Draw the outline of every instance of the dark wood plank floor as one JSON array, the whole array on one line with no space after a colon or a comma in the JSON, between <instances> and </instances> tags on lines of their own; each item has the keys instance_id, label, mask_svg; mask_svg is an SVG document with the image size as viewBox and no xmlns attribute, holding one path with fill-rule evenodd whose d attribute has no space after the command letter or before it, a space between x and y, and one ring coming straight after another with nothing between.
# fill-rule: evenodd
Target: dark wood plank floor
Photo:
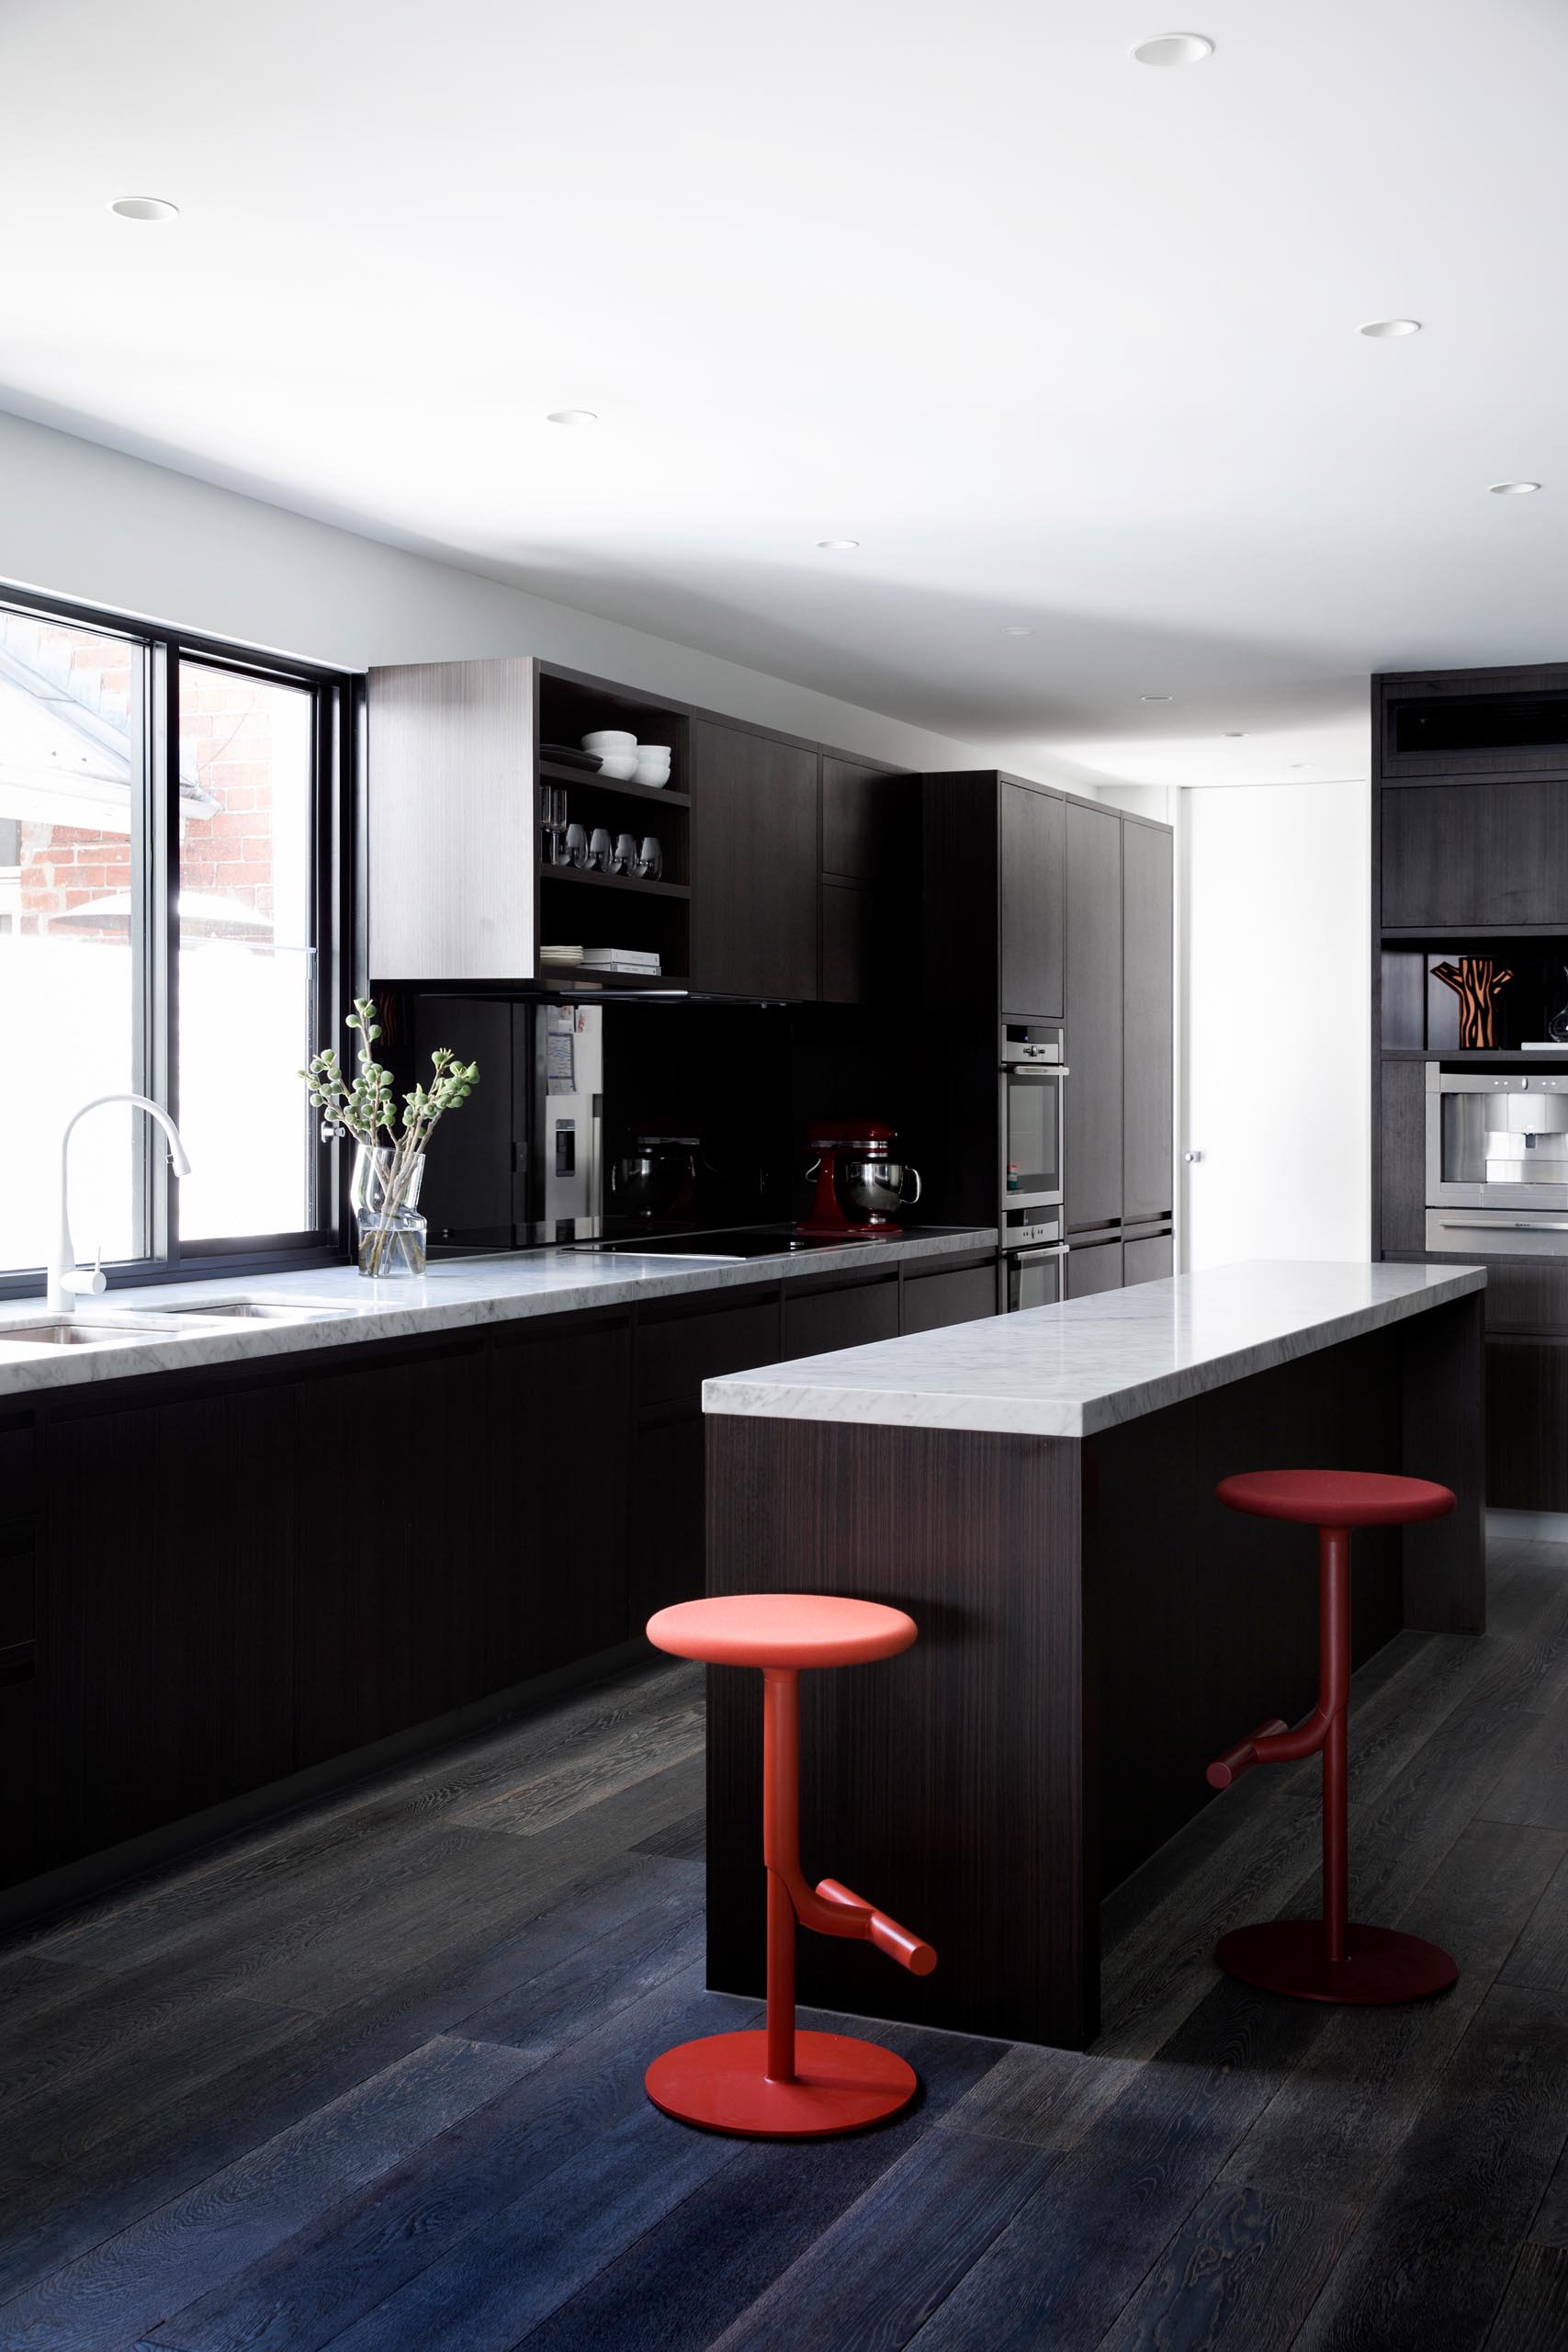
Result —
<instances>
[{"instance_id":1,"label":"dark wood plank floor","mask_svg":"<svg viewBox=\"0 0 1568 2352\"><path fill-rule=\"evenodd\" d=\"M641 2094L643 2066L665 2043L755 2014L702 1988L700 1677L659 1667L246 1838L0 1950L0 2345L8 2352L802 2352L904 2346L1266 2352L1524 2352L1568 2342L1568 1550L1506 1540L1493 1546L1493 1630L1483 1639L1404 1634L1357 1679L1352 1736L1354 1910L1445 1941L1463 1971L1453 1994L1412 2009L1325 2012L1248 1993L1213 1968L1213 1938L1235 1920L1315 1906L1316 1767L1257 1773L1198 1819L1109 1905L1104 2038L1082 2057L892 2028L926 2086L919 2109L881 2133L787 2149L696 2134L657 2115Z\"/></svg>"}]
</instances>

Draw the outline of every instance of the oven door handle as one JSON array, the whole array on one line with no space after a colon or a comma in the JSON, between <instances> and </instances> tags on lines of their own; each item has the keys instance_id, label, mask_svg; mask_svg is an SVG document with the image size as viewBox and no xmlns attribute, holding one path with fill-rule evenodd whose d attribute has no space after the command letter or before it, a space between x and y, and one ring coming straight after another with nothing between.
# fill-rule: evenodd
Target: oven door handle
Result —
<instances>
[{"instance_id":1,"label":"oven door handle","mask_svg":"<svg viewBox=\"0 0 1568 2352\"><path fill-rule=\"evenodd\" d=\"M1442 1230L1478 1232L1517 1231L1551 1233L1568 1233L1568 1216L1548 1219L1512 1217L1502 1212L1495 1212L1488 1215L1467 1218L1439 1216L1438 1222Z\"/></svg>"}]
</instances>

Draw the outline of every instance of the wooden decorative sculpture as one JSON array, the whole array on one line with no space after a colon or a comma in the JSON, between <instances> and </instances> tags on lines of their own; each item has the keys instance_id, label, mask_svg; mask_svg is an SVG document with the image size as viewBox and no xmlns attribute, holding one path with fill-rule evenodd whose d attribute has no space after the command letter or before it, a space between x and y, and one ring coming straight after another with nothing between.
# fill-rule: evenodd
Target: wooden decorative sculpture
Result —
<instances>
[{"instance_id":1,"label":"wooden decorative sculpture","mask_svg":"<svg viewBox=\"0 0 1568 2352\"><path fill-rule=\"evenodd\" d=\"M1462 1048L1490 1048L1495 1046L1495 1019L1496 995L1515 976L1510 968L1499 969L1492 958L1465 956L1456 964L1442 961L1432 967L1433 976L1456 991L1460 998L1460 1042Z\"/></svg>"}]
</instances>

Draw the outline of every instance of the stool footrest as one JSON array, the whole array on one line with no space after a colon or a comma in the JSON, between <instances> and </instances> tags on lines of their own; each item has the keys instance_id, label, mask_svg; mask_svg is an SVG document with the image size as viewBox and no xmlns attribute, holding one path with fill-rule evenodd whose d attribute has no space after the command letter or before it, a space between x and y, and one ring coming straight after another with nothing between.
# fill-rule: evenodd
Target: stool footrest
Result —
<instances>
[{"instance_id":1,"label":"stool footrest","mask_svg":"<svg viewBox=\"0 0 1568 2352\"><path fill-rule=\"evenodd\" d=\"M1206 1779L1213 1789L1224 1790L1260 1761L1256 1743L1266 1738L1274 1738L1287 1732L1288 1726L1280 1718L1267 1719L1207 1767Z\"/></svg>"},{"instance_id":2,"label":"stool footrest","mask_svg":"<svg viewBox=\"0 0 1568 2352\"><path fill-rule=\"evenodd\" d=\"M936 1967L937 1956L932 1947L836 1881L826 1877L814 1891L820 1901L863 1914L865 1923L861 1932L878 1949L917 1976L928 1975Z\"/></svg>"}]
</instances>

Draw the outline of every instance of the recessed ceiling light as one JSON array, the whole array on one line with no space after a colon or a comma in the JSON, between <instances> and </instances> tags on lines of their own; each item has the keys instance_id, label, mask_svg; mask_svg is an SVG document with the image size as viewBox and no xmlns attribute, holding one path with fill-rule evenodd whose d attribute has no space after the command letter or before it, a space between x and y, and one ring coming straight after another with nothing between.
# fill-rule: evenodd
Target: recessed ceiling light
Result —
<instances>
[{"instance_id":1,"label":"recessed ceiling light","mask_svg":"<svg viewBox=\"0 0 1568 2352\"><path fill-rule=\"evenodd\" d=\"M1022 625L1010 625L1002 628L1001 633L1004 637L1014 638L1026 638L1032 634L1032 628Z\"/></svg>"},{"instance_id":2,"label":"recessed ceiling light","mask_svg":"<svg viewBox=\"0 0 1568 2352\"><path fill-rule=\"evenodd\" d=\"M546 420L555 424L568 426L581 426L589 425L598 421L597 413L582 409L564 409L560 411L548 413Z\"/></svg>"},{"instance_id":3,"label":"recessed ceiling light","mask_svg":"<svg viewBox=\"0 0 1568 2352\"><path fill-rule=\"evenodd\" d=\"M1313 763L1306 762L1298 761L1289 763L1292 771L1303 771L1309 769Z\"/></svg>"},{"instance_id":4,"label":"recessed ceiling light","mask_svg":"<svg viewBox=\"0 0 1568 2352\"><path fill-rule=\"evenodd\" d=\"M856 539L844 537L831 537L819 540L815 544L820 549L830 551L845 551L856 549L861 543Z\"/></svg>"},{"instance_id":5,"label":"recessed ceiling light","mask_svg":"<svg viewBox=\"0 0 1568 2352\"><path fill-rule=\"evenodd\" d=\"M1142 702L1147 704L1168 704L1173 701L1173 696L1168 694L1146 694L1140 696Z\"/></svg>"},{"instance_id":6,"label":"recessed ceiling light","mask_svg":"<svg viewBox=\"0 0 1568 2352\"><path fill-rule=\"evenodd\" d=\"M1134 47L1132 53L1134 60L1144 65L1165 68L1189 66L1203 61L1213 53L1214 44L1211 39L1192 33L1169 33L1149 39Z\"/></svg>"},{"instance_id":7,"label":"recessed ceiling light","mask_svg":"<svg viewBox=\"0 0 1568 2352\"><path fill-rule=\"evenodd\" d=\"M1371 339L1392 339L1411 336L1422 333L1422 322L1412 318L1392 318L1365 322L1359 326L1359 333L1364 337Z\"/></svg>"},{"instance_id":8,"label":"recessed ceiling light","mask_svg":"<svg viewBox=\"0 0 1568 2352\"><path fill-rule=\"evenodd\" d=\"M1495 483L1489 486L1492 495L1513 496L1529 494L1540 491L1541 483L1532 481L1513 481Z\"/></svg>"},{"instance_id":9,"label":"recessed ceiling light","mask_svg":"<svg viewBox=\"0 0 1568 2352\"><path fill-rule=\"evenodd\" d=\"M161 222L177 219L180 209L171 201L150 197L126 197L111 201L108 208L118 218L140 222Z\"/></svg>"},{"instance_id":10,"label":"recessed ceiling light","mask_svg":"<svg viewBox=\"0 0 1568 2352\"><path fill-rule=\"evenodd\" d=\"M1225 740L1243 740L1245 736L1245 730L1224 730Z\"/></svg>"}]
</instances>

